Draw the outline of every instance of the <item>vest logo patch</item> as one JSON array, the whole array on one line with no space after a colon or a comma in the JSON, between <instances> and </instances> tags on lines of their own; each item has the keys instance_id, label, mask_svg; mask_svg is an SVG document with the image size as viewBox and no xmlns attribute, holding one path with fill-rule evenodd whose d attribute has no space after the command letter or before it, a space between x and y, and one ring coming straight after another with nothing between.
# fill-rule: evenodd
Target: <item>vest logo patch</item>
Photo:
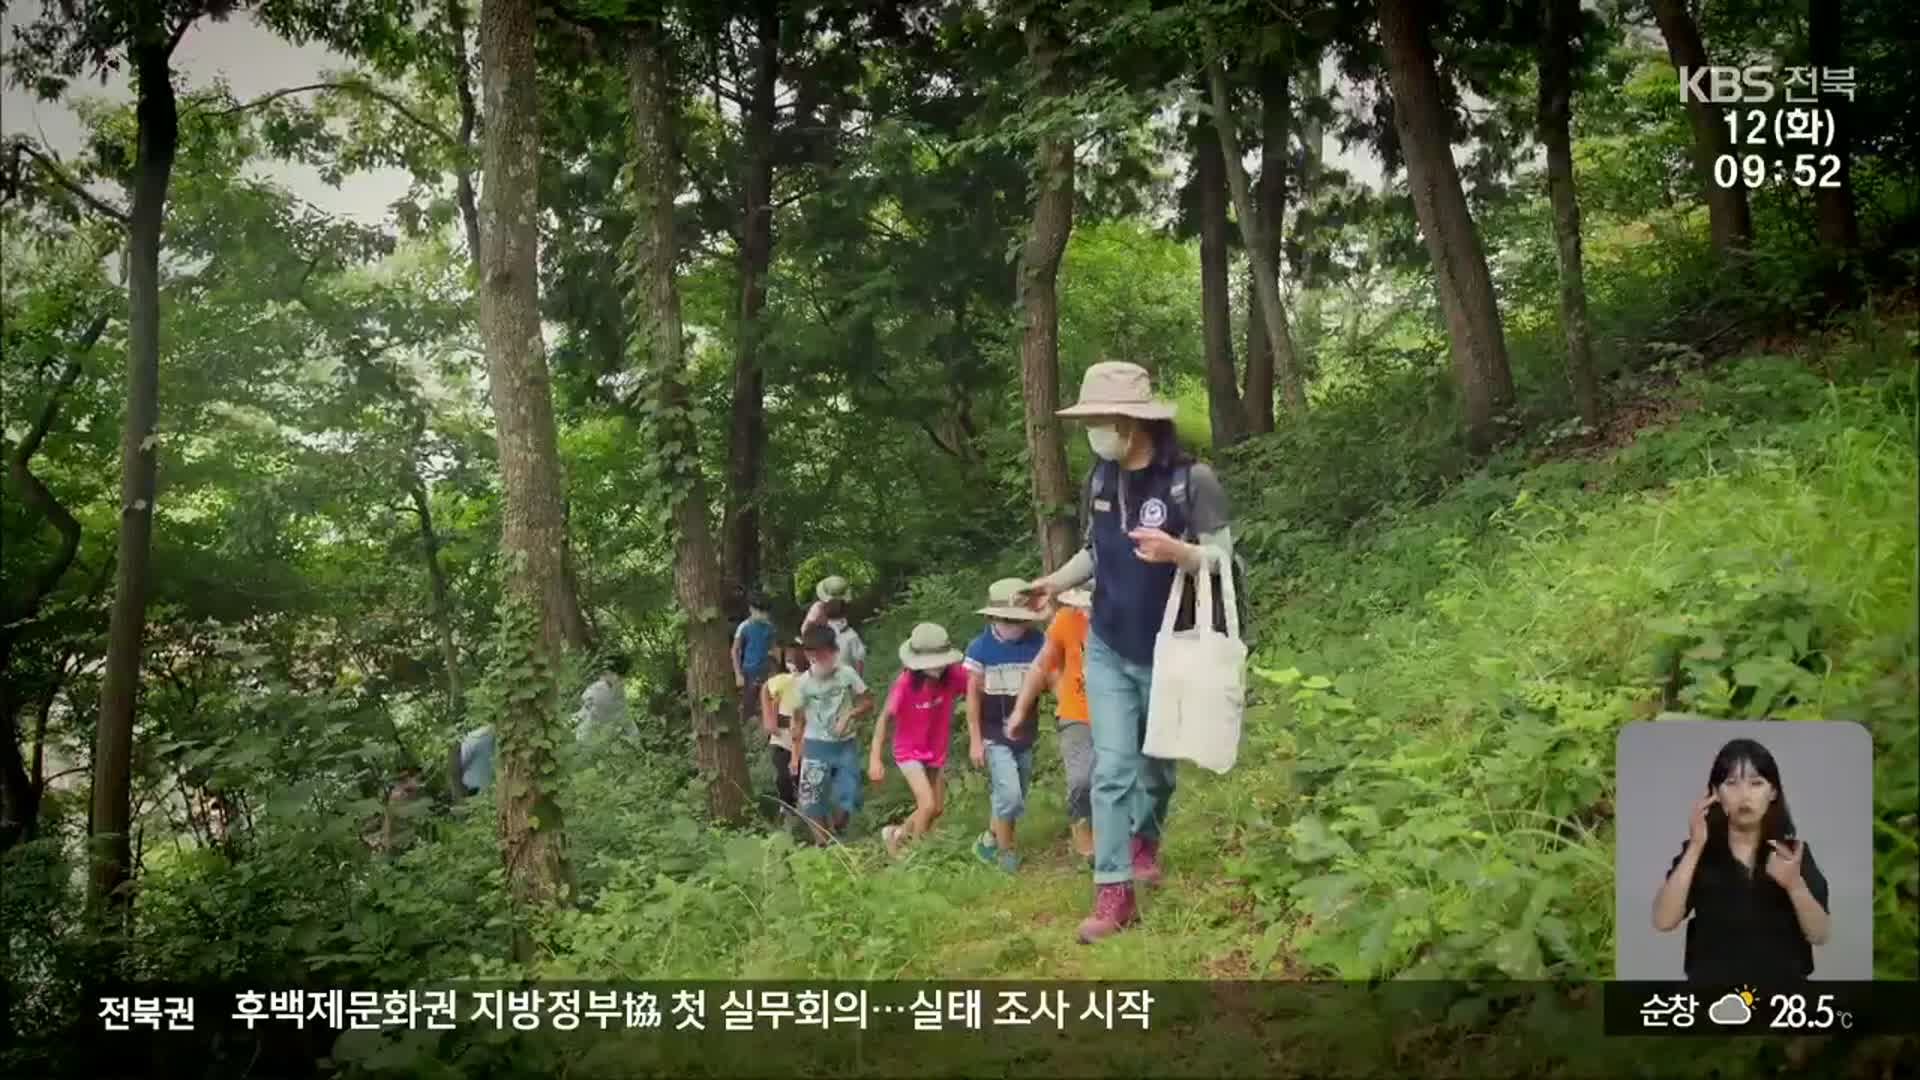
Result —
<instances>
[{"instance_id":1,"label":"vest logo patch","mask_svg":"<svg viewBox=\"0 0 1920 1080\"><path fill-rule=\"evenodd\" d=\"M1095 498L1092 503L1093 509L1098 512L1108 512L1112 510L1112 504L1109 500L1102 498Z\"/></svg>"},{"instance_id":2,"label":"vest logo patch","mask_svg":"<svg viewBox=\"0 0 1920 1080\"><path fill-rule=\"evenodd\" d=\"M1140 523L1143 527L1158 528L1164 525L1167 519L1167 506L1160 498L1148 498L1143 505L1140 514Z\"/></svg>"}]
</instances>

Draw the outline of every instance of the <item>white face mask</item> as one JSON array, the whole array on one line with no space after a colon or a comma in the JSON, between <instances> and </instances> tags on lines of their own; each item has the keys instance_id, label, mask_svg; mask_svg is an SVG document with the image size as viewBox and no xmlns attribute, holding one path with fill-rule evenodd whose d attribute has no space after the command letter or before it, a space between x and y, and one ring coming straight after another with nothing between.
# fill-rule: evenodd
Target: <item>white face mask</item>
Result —
<instances>
[{"instance_id":1,"label":"white face mask","mask_svg":"<svg viewBox=\"0 0 1920 1080\"><path fill-rule=\"evenodd\" d=\"M1087 433L1090 446L1095 455L1108 461L1117 461L1125 454L1128 440L1121 435L1114 425L1090 426Z\"/></svg>"}]
</instances>

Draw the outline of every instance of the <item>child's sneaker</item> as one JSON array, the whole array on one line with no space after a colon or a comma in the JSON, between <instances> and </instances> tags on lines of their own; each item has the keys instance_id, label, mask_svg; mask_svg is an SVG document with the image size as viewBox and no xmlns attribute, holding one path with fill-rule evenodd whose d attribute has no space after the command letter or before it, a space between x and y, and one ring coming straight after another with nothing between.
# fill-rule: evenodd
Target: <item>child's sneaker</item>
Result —
<instances>
[{"instance_id":1,"label":"child's sneaker","mask_svg":"<svg viewBox=\"0 0 1920 1080\"><path fill-rule=\"evenodd\" d=\"M973 849L974 853L978 859L990 866L998 866L998 847L990 832L983 832L976 840Z\"/></svg>"},{"instance_id":2,"label":"child's sneaker","mask_svg":"<svg viewBox=\"0 0 1920 1080\"><path fill-rule=\"evenodd\" d=\"M1091 944L1115 933L1137 920L1137 910L1133 886L1128 883L1097 885L1093 913L1079 924L1077 934L1080 944Z\"/></svg>"},{"instance_id":3,"label":"child's sneaker","mask_svg":"<svg viewBox=\"0 0 1920 1080\"><path fill-rule=\"evenodd\" d=\"M890 856L897 858L901 855L900 846L902 827L898 825L887 825L882 828L881 835L885 848Z\"/></svg>"},{"instance_id":4,"label":"child's sneaker","mask_svg":"<svg viewBox=\"0 0 1920 1080\"><path fill-rule=\"evenodd\" d=\"M1151 884L1158 882L1163 874L1157 856L1159 841L1157 837L1150 838L1136 835L1132 839L1131 869L1133 878L1136 882Z\"/></svg>"},{"instance_id":5,"label":"child's sneaker","mask_svg":"<svg viewBox=\"0 0 1920 1080\"><path fill-rule=\"evenodd\" d=\"M1020 864L1020 858L1017 852L1012 850L999 850L997 860L999 868L1008 873L1013 873L1017 871Z\"/></svg>"}]
</instances>

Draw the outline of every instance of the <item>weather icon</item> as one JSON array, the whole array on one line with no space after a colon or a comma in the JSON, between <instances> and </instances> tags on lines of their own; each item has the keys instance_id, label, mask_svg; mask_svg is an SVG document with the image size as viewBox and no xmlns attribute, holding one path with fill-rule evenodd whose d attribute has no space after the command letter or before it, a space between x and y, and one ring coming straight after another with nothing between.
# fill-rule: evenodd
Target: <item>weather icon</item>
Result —
<instances>
[{"instance_id":1,"label":"weather icon","mask_svg":"<svg viewBox=\"0 0 1920 1080\"><path fill-rule=\"evenodd\" d=\"M1738 991L1726 993L1709 1007L1708 1016L1714 1023L1725 1026L1737 1026L1746 1024L1752 1017L1752 1006L1755 1000L1755 993L1751 988L1743 987Z\"/></svg>"}]
</instances>

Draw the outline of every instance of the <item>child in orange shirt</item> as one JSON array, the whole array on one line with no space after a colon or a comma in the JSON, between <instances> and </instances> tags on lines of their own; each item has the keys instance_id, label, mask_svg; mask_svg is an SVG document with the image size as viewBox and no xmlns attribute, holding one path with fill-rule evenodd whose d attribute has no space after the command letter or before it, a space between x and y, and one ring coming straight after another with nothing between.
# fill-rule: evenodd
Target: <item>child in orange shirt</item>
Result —
<instances>
[{"instance_id":1,"label":"child in orange shirt","mask_svg":"<svg viewBox=\"0 0 1920 1080\"><path fill-rule=\"evenodd\" d=\"M1041 691L1052 689L1056 699L1056 734L1068 784L1067 808L1074 851L1091 859L1090 789L1093 752L1083 658L1088 631L1091 591L1077 588L1059 595L1061 605L1046 631L1045 642L1024 683L1007 724L1010 733L1023 726Z\"/></svg>"}]
</instances>

